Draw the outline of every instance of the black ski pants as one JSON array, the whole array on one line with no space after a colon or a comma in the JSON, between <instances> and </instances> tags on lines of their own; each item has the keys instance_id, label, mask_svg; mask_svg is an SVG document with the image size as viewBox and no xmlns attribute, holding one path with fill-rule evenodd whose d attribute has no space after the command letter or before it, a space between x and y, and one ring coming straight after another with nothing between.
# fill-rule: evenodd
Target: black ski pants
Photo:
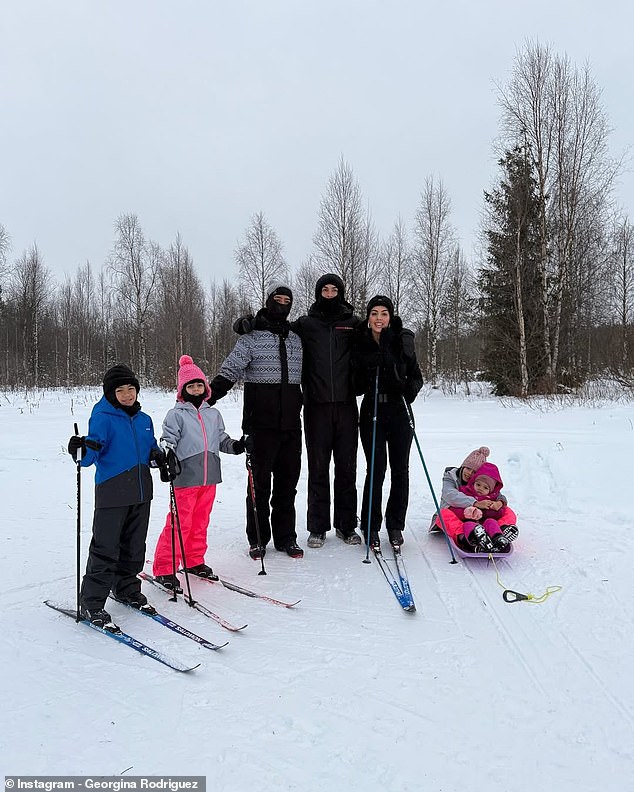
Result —
<instances>
[{"instance_id":1,"label":"black ski pants","mask_svg":"<svg viewBox=\"0 0 634 792\"><path fill-rule=\"evenodd\" d=\"M296 490L301 468L301 446L302 442L301 429L295 430L255 430L250 433L254 443L254 449L251 456L260 538L259 542L256 529L249 483L247 483L246 518L246 532L250 546L261 544L266 547L272 536L275 548L282 550L296 540L296 515L295 504Z\"/></svg>"},{"instance_id":2,"label":"black ski pants","mask_svg":"<svg viewBox=\"0 0 634 792\"><path fill-rule=\"evenodd\" d=\"M389 457L391 483L385 516L387 530L404 529L409 496L409 457L413 434L403 402L379 402L377 412L375 449L374 450L372 500L370 531L379 531L382 523L382 490ZM363 534L365 538L368 522L368 504L372 466L372 445L374 398L367 396L362 401L360 423L360 435L367 463L367 469L365 481L361 514Z\"/></svg>"},{"instance_id":3,"label":"black ski pants","mask_svg":"<svg viewBox=\"0 0 634 792\"><path fill-rule=\"evenodd\" d=\"M115 595L124 599L134 592L140 591L141 583L136 574L143 570L150 510L150 501L134 505L94 509L92 535L85 575L82 583L80 597L82 605L89 610L103 609L111 589Z\"/></svg>"},{"instance_id":4,"label":"black ski pants","mask_svg":"<svg viewBox=\"0 0 634 792\"><path fill-rule=\"evenodd\" d=\"M325 533L331 529L330 461L334 460L334 484L333 488L334 512L334 527L349 535L355 530L357 523L356 467L358 440L358 411L355 402L309 403L304 406L304 423L308 464L307 530L313 533Z\"/></svg>"}]
</instances>

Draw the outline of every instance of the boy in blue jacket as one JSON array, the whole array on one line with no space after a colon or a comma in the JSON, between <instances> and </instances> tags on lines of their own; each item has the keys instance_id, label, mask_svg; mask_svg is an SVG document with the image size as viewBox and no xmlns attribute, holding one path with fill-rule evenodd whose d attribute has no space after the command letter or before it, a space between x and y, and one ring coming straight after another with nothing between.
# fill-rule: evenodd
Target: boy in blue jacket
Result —
<instances>
[{"instance_id":1,"label":"boy in blue jacket","mask_svg":"<svg viewBox=\"0 0 634 792\"><path fill-rule=\"evenodd\" d=\"M146 612L155 612L141 591L141 583L137 575L143 568L153 486L149 463L165 471L165 453L158 447L150 417L142 412L137 397L140 386L135 374L126 365L116 365L106 372L103 382L104 395L94 407L90 416L88 436L74 436L69 439L68 450L75 460L81 448L81 467L95 466L95 504L92 539L80 594L81 616L104 629L116 629L104 606L111 590L117 599Z\"/></svg>"}]
</instances>

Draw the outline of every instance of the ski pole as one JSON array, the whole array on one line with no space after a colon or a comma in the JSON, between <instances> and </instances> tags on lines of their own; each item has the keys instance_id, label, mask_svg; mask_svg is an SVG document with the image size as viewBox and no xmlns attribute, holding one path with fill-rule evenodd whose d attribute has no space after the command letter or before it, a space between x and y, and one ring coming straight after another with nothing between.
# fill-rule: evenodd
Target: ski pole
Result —
<instances>
[{"instance_id":1,"label":"ski pole","mask_svg":"<svg viewBox=\"0 0 634 792\"><path fill-rule=\"evenodd\" d=\"M377 361L377 366L375 382L374 395L373 425L370 464L370 476L368 500L368 519L366 529L366 556L363 562L367 564L371 563L369 558L372 508L374 472L375 447L376 443L377 420L378 406L378 394L379 372L380 368Z\"/></svg>"},{"instance_id":2,"label":"ski pole","mask_svg":"<svg viewBox=\"0 0 634 792\"><path fill-rule=\"evenodd\" d=\"M175 520L181 555L181 560L185 577L187 592L186 600L191 607L194 607L195 603L192 596L187 566L182 532L175 495L173 481L170 481L170 506L172 514L172 519ZM176 598L176 592L174 592L174 601Z\"/></svg>"},{"instance_id":3,"label":"ski pole","mask_svg":"<svg viewBox=\"0 0 634 792\"><path fill-rule=\"evenodd\" d=\"M76 461L76 478L77 500L76 512L77 514L76 537L76 622L80 622L80 586L81 564L81 458L78 454ZM78 424L74 422L74 428L75 436L79 436Z\"/></svg>"},{"instance_id":4,"label":"ski pole","mask_svg":"<svg viewBox=\"0 0 634 792\"><path fill-rule=\"evenodd\" d=\"M401 395L408 417L409 423L423 467L432 496L436 509L437 513L450 553L452 559L450 563L455 564L457 563L441 512L440 508L428 471L415 428L414 416L410 405L402 394Z\"/></svg>"},{"instance_id":5,"label":"ski pole","mask_svg":"<svg viewBox=\"0 0 634 792\"><path fill-rule=\"evenodd\" d=\"M264 565L264 548L262 544L261 536L258 517L254 481L251 458L251 453L245 450L246 460L246 465L248 473L248 479L249 491L252 504L257 541L260 549L261 570L257 575L267 575Z\"/></svg>"},{"instance_id":6,"label":"ski pole","mask_svg":"<svg viewBox=\"0 0 634 792\"><path fill-rule=\"evenodd\" d=\"M173 593L169 600L175 602L177 601L176 585L175 581L177 580L176 547L176 539L175 522L174 511L172 503L171 488L171 481L170 484L170 511L171 533L172 568L172 572L174 581L173 589Z\"/></svg>"}]
</instances>

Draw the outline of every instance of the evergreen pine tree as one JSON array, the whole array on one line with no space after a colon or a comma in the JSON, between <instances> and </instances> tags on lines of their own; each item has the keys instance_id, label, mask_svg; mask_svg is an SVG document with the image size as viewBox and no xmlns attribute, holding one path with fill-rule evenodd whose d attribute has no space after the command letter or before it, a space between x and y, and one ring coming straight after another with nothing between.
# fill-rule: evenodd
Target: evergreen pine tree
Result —
<instances>
[{"instance_id":1,"label":"evergreen pine tree","mask_svg":"<svg viewBox=\"0 0 634 792\"><path fill-rule=\"evenodd\" d=\"M546 372L543 354L543 323L539 305L540 285L538 265L539 243L538 225L540 208L536 181L531 169L530 159L521 146L507 152L499 162L502 172L499 186L492 193L484 193L489 212L486 230L488 263L477 273L480 295L482 354L482 378L493 383L495 395L526 395L540 391L540 381Z\"/></svg>"}]
</instances>

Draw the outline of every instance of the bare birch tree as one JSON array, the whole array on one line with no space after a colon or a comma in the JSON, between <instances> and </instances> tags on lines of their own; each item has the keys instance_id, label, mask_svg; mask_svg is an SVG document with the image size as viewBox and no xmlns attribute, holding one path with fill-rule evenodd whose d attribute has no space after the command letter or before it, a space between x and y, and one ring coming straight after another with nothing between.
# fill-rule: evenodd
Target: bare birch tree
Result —
<instances>
[{"instance_id":1,"label":"bare birch tree","mask_svg":"<svg viewBox=\"0 0 634 792\"><path fill-rule=\"evenodd\" d=\"M364 309L366 296L373 279L372 260L376 261L376 240L369 215L364 214L361 191L351 168L342 157L336 169L330 179L320 202L317 229L313 238L317 261L324 273L333 272L339 275L345 284L347 297L357 312Z\"/></svg>"},{"instance_id":2,"label":"bare birch tree","mask_svg":"<svg viewBox=\"0 0 634 792\"><path fill-rule=\"evenodd\" d=\"M238 268L241 286L254 312L264 305L266 298L266 288L274 281L288 278L288 267L283 255L283 246L276 232L268 223L263 213L259 212L252 217L241 244L235 249L235 261Z\"/></svg>"},{"instance_id":3,"label":"bare birch tree","mask_svg":"<svg viewBox=\"0 0 634 792\"><path fill-rule=\"evenodd\" d=\"M9 292L15 303L17 322L21 339L21 348L17 354L22 356L22 371L24 385L38 387L40 380L40 357L41 327L45 309L49 298L50 274L44 264L36 243L16 261L11 277Z\"/></svg>"},{"instance_id":4,"label":"bare birch tree","mask_svg":"<svg viewBox=\"0 0 634 792\"><path fill-rule=\"evenodd\" d=\"M160 258L160 250L156 245L147 242L137 216L133 214L123 214L115 222L116 237L110 263L115 291L119 298L116 307L130 334L129 345L132 356L131 364L144 378L147 374L147 334L153 294Z\"/></svg>"},{"instance_id":5,"label":"bare birch tree","mask_svg":"<svg viewBox=\"0 0 634 792\"><path fill-rule=\"evenodd\" d=\"M443 295L450 266L455 255L456 243L456 236L454 228L450 221L451 203L441 179L437 183L433 177L427 177L415 218L414 235L415 239L414 264L412 271L414 292L419 303L418 313L428 332L427 369L432 383L436 383L438 371L438 363L437 350L442 321Z\"/></svg>"},{"instance_id":6,"label":"bare birch tree","mask_svg":"<svg viewBox=\"0 0 634 792\"><path fill-rule=\"evenodd\" d=\"M391 298L397 314L406 318L411 311L412 297L411 291L412 279L411 271L413 260L413 254L408 241L405 226L400 216L394 224L391 234L381 247L380 260L379 290Z\"/></svg>"},{"instance_id":7,"label":"bare birch tree","mask_svg":"<svg viewBox=\"0 0 634 792\"><path fill-rule=\"evenodd\" d=\"M293 313L296 315L306 314L315 300L315 289L316 283L321 273L317 265L313 256L308 256L302 263L293 277Z\"/></svg>"}]
</instances>

